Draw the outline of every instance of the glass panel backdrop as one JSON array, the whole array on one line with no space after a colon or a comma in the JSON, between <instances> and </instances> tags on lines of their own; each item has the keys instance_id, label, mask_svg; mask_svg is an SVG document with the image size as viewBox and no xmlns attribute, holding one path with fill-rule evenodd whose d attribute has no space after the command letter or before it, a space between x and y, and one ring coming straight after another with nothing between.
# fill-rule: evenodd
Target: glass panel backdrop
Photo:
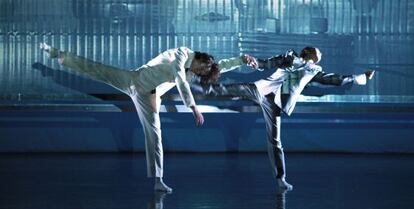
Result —
<instances>
[{"instance_id":1,"label":"glass panel backdrop","mask_svg":"<svg viewBox=\"0 0 414 209\"><path fill-rule=\"evenodd\" d=\"M397 102L413 102L414 92L414 59L412 59L414 26L414 1L410 0L0 0L0 97L2 102L11 102L24 99L53 100L80 100L88 98L87 93L111 94L111 90L90 82L77 75L64 74L58 63L47 58L38 48L39 43L45 42L55 47L81 55L97 61L124 69L136 69L166 49L182 46L186 46L194 50L210 52L218 59L236 56L242 53L247 53L260 58L270 57L290 49L300 51L302 47L312 45L320 48L324 56L321 64L326 72L349 74L362 72L369 67L378 71L376 77L368 86L349 88L345 94L327 98L340 102L352 97L357 100L363 98L373 102L391 100ZM224 76L221 82L247 82L266 76L244 67ZM67 86L77 86L76 90Z\"/></svg>"}]
</instances>

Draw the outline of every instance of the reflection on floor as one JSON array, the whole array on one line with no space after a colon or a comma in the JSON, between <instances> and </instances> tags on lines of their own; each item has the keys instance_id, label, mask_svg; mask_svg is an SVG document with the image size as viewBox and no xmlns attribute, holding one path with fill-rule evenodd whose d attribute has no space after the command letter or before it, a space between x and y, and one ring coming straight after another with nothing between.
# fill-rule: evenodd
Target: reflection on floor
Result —
<instances>
[{"instance_id":1,"label":"reflection on floor","mask_svg":"<svg viewBox=\"0 0 414 209\"><path fill-rule=\"evenodd\" d=\"M268 160L265 153L203 154L188 153L184 154L166 153L166 174L165 181L175 189L173 194L165 195L152 192L152 181L145 177L145 154L2 154L0 158L0 208L14 209L27 208L138 208L177 208L181 209L210 208L220 209L251 208L286 208L290 209L301 208L348 208L414 208L412 197L414 193L414 155L386 155L287 153L287 161L288 181L294 185L294 190L284 194L275 190Z\"/></svg>"}]
</instances>

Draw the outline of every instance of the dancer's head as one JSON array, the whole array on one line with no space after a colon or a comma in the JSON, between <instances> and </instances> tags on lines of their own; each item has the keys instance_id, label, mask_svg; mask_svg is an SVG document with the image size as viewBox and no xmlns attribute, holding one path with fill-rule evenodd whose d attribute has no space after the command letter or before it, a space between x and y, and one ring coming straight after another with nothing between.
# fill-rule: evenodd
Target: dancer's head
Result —
<instances>
[{"instance_id":1,"label":"dancer's head","mask_svg":"<svg viewBox=\"0 0 414 209\"><path fill-rule=\"evenodd\" d=\"M201 82L204 83L213 83L217 81L220 75L220 72L218 66L215 62L213 56L203 52L199 52L195 51L195 56L192 62L191 67L191 71L201 78Z\"/></svg>"},{"instance_id":2,"label":"dancer's head","mask_svg":"<svg viewBox=\"0 0 414 209\"><path fill-rule=\"evenodd\" d=\"M308 61L314 61L312 62L316 64L321 61L322 55L322 54L318 48L314 47L306 46L308 47L303 48L300 54L300 56L303 60Z\"/></svg>"}]
</instances>

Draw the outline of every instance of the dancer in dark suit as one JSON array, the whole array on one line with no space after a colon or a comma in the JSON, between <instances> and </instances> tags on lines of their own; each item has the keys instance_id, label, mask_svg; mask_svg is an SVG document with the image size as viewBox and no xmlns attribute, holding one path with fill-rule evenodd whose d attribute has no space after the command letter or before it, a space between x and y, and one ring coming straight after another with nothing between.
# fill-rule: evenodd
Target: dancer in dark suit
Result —
<instances>
[{"instance_id":1,"label":"dancer in dark suit","mask_svg":"<svg viewBox=\"0 0 414 209\"><path fill-rule=\"evenodd\" d=\"M332 73L327 73L323 71L321 66L317 65L321 59L322 55L319 49L314 47L305 47L298 56L293 50L288 50L285 54L262 60L258 59L252 62L251 66L264 70L276 70L273 74L267 78L258 80L252 83L232 84L191 85L198 90L207 95L240 97L252 100L260 106L262 110L266 125L269 158L277 181L278 188L285 190L292 190L293 186L285 181L286 173L284 155L280 135L280 129L281 113L284 112L289 116L293 111L297 101L303 89L310 84L327 85L342 86L351 83L359 85L366 85L367 81L373 77L375 71L369 70L362 74L345 76ZM294 74L297 79L289 84L289 94L286 96L281 94L282 85L286 83L287 78L290 74ZM253 56L248 59L255 59Z\"/></svg>"}]
</instances>

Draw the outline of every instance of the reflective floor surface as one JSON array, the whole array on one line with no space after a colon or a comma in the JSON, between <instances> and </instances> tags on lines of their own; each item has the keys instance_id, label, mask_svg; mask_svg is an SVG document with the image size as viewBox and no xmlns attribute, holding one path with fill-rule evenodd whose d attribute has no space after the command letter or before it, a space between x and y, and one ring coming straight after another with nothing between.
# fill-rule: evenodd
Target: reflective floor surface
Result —
<instances>
[{"instance_id":1,"label":"reflective floor surface","mask_svg":"<svg viewBox=\"0 0 414 209\"><path fill-rule=\"evenodd\" d=\"M414 192L414 155L391 155L287 153L287 161L288 181L294 185L294 191L280 194L275 188L275 182L272 177L266 153L200 154L188 153L184 154L166 153L165 168L166 175L165 180L175 191L171 194L165 195L152 192L152 180L145 178L145 154L0 154L0 208L10 209L81 208L122 208L205 209L209 208L216 209L273 209L280 208L293 209L356 208L385 209L414 208L413 196Z\"/></svg>"}]
</instances>

